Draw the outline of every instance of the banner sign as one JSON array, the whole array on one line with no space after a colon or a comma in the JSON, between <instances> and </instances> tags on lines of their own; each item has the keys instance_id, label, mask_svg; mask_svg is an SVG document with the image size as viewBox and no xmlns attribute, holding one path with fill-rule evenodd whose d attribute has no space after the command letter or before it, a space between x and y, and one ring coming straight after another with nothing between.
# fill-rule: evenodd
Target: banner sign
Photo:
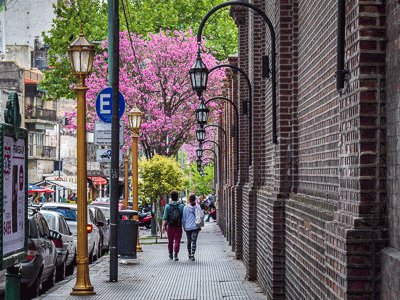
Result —
<instances>
[{"instance_id":1,"label":"banner sign","mask_svg":"<svg viewBox=\"0 0 400 300\"><path fill-rule=\"evenodd\" d=\"M20 127L21 125L21 116L19 110L18 95L14 92L10 92L4 113L5 123L0 123L0 173L4 176L0 182L0 206L3 213L0 214L0 270L14 266L25 260L26 254L28 234L27 183L27 130Z\"/></svg>"}]
</instances>

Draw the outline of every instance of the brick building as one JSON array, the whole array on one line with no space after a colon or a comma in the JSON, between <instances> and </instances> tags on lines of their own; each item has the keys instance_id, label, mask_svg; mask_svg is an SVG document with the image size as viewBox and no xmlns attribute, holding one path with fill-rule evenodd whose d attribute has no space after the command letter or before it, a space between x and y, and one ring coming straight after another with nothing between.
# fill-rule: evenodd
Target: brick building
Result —
<instances>
[{"instance_id":1,"label":"brick building","mask_svg":"<svg viewBox=\"0 0 400 300\"><path fill-rule=\"evenodd\" d=\"M227 94L242 110L239 119L239 162L234 154L236 146L235 138L229 135L228 154L222 157L225 176L219 184L219 223L237 258L242 259L246 267L248 279L258 281L270 299L400 299L400 185L397 181L399 177L400 148L397 143L400 115L400 0L381 1L353 0L345 1L345 67L349 72L344 89L339 92L336 88L338 3L345 0L304 1L296 0L278 1L252 0L252 4L263 10L275 27L277 62L277 122L278 144L272 143L272 125L271 78L263 76L262 57L266 55L271 59L271 35L263 19L247 8L236 6L230 9L239 31L239 49L237 58L230 58L230 64L236 64L247 73L252 83L253 97L247 106L249 84L240 75L227 70L228 85ZM230 106L226 105L221 124L228 133L236 122Z\"/></svg>"}]
</instances>

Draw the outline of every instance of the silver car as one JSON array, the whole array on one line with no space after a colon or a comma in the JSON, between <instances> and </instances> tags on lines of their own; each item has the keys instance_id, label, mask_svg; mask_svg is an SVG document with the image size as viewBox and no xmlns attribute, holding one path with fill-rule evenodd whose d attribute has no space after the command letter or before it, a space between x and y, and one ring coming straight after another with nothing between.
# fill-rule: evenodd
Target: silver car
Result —
<instances>
[{"instance_id":1,"label":"silver car","mask_svg":"<svg viewBox=\"0 0 400 300\"><path fill-rule=\"evenodd\" d=\"M4 298L5 290L5 283L6 279L5 278L5 274L6 270L0 270L0 299L3 299Z\"/></svg>"},{"instance_id":2,"label":"silver car","mask_svg":"<svg viewBox=\"0 0 400 300\"><path fill-rule=\"evenodd\" d=\"M56 246L57 252L56 272L57 280L61 280L65 279L66 275L71 275L74 270L74 266L76 251L76 246L74 240L73 234L70 230L68 225L65 220L64 216L58 212L49 210L42 210L41 212L43 216L46 220L49 228L55 231L61 235L61 239L54 239L53 242Z\"/></svg>"},{"instance_id":3,"label":"silver car","mask_svg":"<svg viewBox=\"0 0 400 300\"><path fill-rule=\"evenodd\" d=\"M77 206L76 204L49 202L48 203L44 203L41 209L42 211L49 210L58 212L63 215L70 229L73 234L75 245L77 245ZM87 212L88 252L89 256L89 261L92 262L102 255L99 253L100 245L100 233L98 227L95 225L93 213L88 209Z\"/></svg>"}]
</instances>

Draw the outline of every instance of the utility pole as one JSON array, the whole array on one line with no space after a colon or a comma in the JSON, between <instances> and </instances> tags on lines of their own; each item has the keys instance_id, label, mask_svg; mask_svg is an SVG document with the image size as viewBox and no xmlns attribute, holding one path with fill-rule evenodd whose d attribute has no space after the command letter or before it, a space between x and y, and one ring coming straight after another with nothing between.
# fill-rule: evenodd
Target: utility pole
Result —
<instances>
[{"instance_id":1,"label":"utility pole","mask_svg":"<svg viewBox=\"0 0 400 300\"><path fill-rule=\"evenodd\" d=\"M119 106L119 32L119 0L108 0L108 36L109 44L108 48L109 64L108 68L109 78L109 83L112 88L112 103L111 142L111 150L112 154L111 159L110 185L111 190L110 197L110 282L118 282L118 221L119 187L118 183L119 177L119 120L118 116Z\"/></svg>"}]
</instances>

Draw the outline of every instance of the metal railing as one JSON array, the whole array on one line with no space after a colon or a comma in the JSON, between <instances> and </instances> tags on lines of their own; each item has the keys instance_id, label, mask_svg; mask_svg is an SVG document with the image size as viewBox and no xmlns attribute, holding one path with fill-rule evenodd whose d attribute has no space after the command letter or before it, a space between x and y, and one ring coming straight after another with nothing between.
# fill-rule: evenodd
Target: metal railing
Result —
<instances>
[{"instance_id":1,"label":"metal railing","mask_svg":"<svg viewBox=\"0 0 400 300\"><path fill-rule=\"evenodd\" d=\"M29 119L41 119L49 121L57 121L56 110L51 110L38 107L27 106L26 111L26 118Z\"/></svg>"},{"instance_id":2,"label":"metal railing","mask_svg":"<svg viewBox=\"0 0 400 300\"><path fill-rule=\"evenodd\" d=\"M29 157L42 158L47 158L56 159L56 147L39 145L29 145Z\"/></svg>"}]
</instances>

